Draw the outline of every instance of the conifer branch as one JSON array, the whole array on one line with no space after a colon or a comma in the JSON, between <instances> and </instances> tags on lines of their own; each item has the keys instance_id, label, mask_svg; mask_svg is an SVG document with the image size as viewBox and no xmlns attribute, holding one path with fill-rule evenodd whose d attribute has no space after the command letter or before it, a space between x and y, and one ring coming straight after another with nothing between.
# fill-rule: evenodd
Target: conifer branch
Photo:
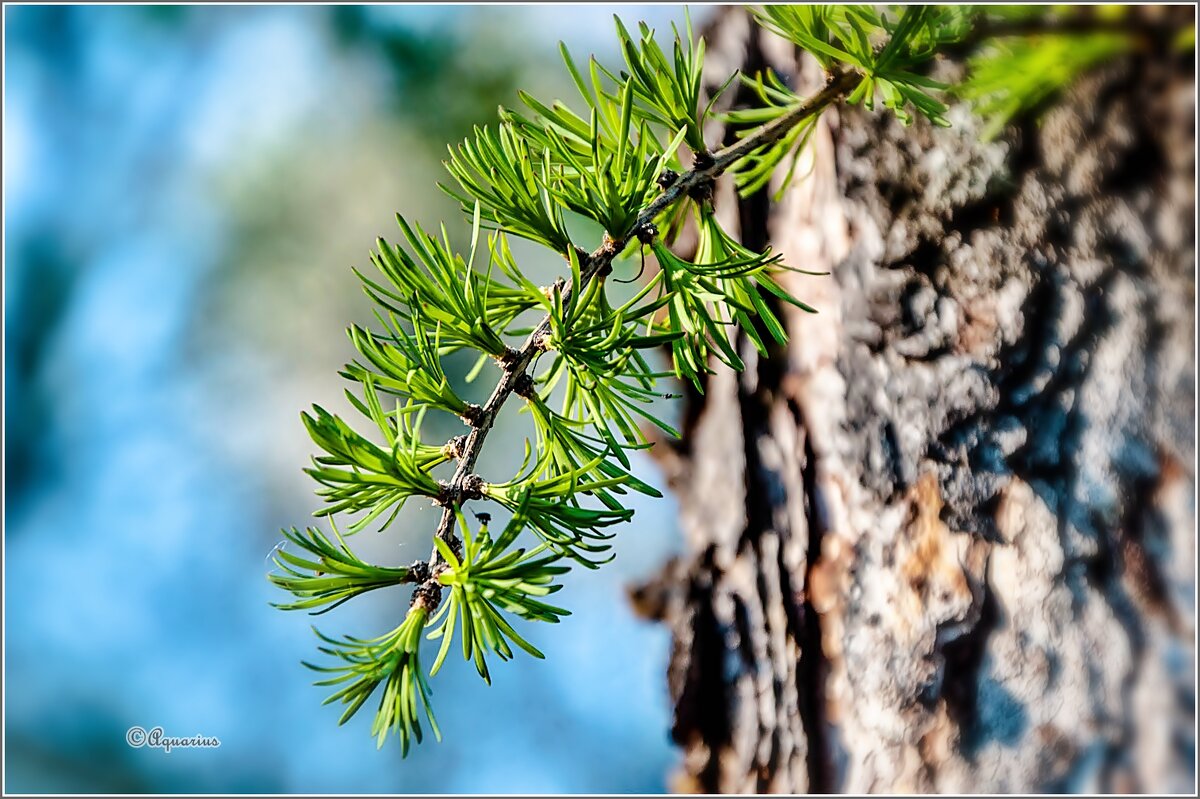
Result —
<instances>
[{"instance_id":1,"label":"conifer branch","mask_svg":"<svg viewBox=\"0 0 1200 799\"><path fill-rule=\"evenodd\" d=\"M403 752L422 737L422 712L438 738L420 651L422 638L442 641L427 676L437 674L455 640L486 681L489 657L543 656L509 620L556 622L569 612L546 601L574 562L589 569L602 564L615 528L634 515L619 497L628 492L662 496L632 474L628 451L650 447L641 420L678 435L647 410L660 379L690 380L699 388L718 362L738 371L746 368L729 332L737 329L765 357L767 336L783 345L788 332L770 303L776 299L813 312L773 277L782 255L748 249L722 228L712 204L716 178L728 173L743 196L773 184L785 189L823 111L835 103L888 108L904 125L921 116L936 125L950 125L943 99L966 98L994 132L1069 83L1081 70L1129 47L1137 34L1113 35L1129 15L1076 36L1051 28L1078 24L1041 13L941 6L783 5L755 9L757 22L811 54L829 77L823 89L804 99L773 74L733 75L710 97L702 98L705 40L676 29L669 56L643 22L636 37L617 19L624 68L616 74L592 59L583 69L560 47L565 65L587 108L585 114L519 94L533 115L501 108L499 127L483 127L451 153L445 166L462 191L444 188L471 217L471 243L465 257L454 251L444 225L437 237L397 217L407 246L378 241L374 279L359 274L383 331L348 330L359 357L341 373L361 389L346 398L376 430L370 438L319 406L301 417L320 453L306 472L316 480L333 536L314 528L285 530L270 579L293 597L279 608L321 614L359 595L404 584L415 585L408 613L396 629L375 638L318 636L335 666L316 666L349 720L372 695L381 693L372 730L380 742L397 732ZM442 507L429 559L404 567L369 564L354 553L347 538L371 525L388 528L409 497L427 497ZM486 482L474 470L499 413L513 394L526 400L536 434L521 474L506 482ZM483 406L467 402L454 391L442 366L444 356L463 349L478 354L471 380L490 358L500 366L500 377ZM631 245L650 250L661 267L632 297L614 308L603 283L617 257ZM547 289L535 285L516 264L507 242L511 235L543 245L565 257L571 270ZM740 77L752 99L720 114L740 140L712 153L704 142L705 122L724 90ZM1004 39L973 54L963 81L951 86L929 77L933 58L996 36ZM459 416L471 429L438 447L421 439L422 419L429 410ZM485 497L513 515L495 540L484 512L472 534L462 505ZM573 245L564 218L568 211L593 220L606 232L593 253ZM697 226L697 249L688 261L665 244L690 210ZM517 349L508 343L516 319L536 307L547 312ZM669 346L671 369L654 369L642 352ZM535 378L530 369L542 352L553 352L549 368ZM446 461L457 461L453 476L441 482L431 472ZM525 529L541 540L532 550L515 546ZM562 411L551 410L544 398L562 386ZM353 518L344 538L332 517L344 513ZM1174 47L1194 46L1194 39L1174 38ZM483 227L498 231L480 247Z\"/></svg>"},{"instance_id":2,"label":"conifer branch","mask_svg":"<svg viewBox=\"0 0 1200 799\"><path fill-rule=\"evenodd\" d=\"M790 112L772 121L740 141L713 154L703 152L696 154L696 166L676 178L639 215L633 229L635 236L652 227L655 219L676 201L711 184L732 165L750 153L779 141L798 125L817 116L826 108L854 89L862 78L854 72L840 72L833 75L822 90ZM455 508L468 500L478 498L478 478L473 471L488 435L500 410L521 384L527 369L542 348L551 328L551 318L547 314L519 348L500 361L503 371L492 393L472 422L472 430L458 447L460 454L456 471L443 492L443 512L434 536L447 544L455 545ZM612 262L629 243L628 239L613 240L606 235L603 243L589 255L579 250L581 285L577 287L568 279L562 289L563 303L567 303L574 292L582 290L595 277L609 268ZM440 587L435 578L447 562L436 546L429 560L429 585Z\"/></svg>"}]
</instances>

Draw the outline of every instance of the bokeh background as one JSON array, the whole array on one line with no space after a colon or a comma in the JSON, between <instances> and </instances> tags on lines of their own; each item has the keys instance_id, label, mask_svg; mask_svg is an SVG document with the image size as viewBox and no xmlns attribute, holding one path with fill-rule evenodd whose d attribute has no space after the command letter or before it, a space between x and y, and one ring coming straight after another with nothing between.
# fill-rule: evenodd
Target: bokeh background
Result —
<instances>
[{"instance_id":1,"label":"bokeh background","mask_svg":"<svg viewBox=\"0 0 1200 799\"><path fill-rule=\"evenodd\" d=\"M491 689L456 659L433 682L444 743L427 742L402 762L395 740L376 752L366 711L343 727L300 661L316 655L308 616L270 608L280 597L265 578L280 526L305 525L318 503L302 470L313 450L298 415L313 403L344 412L339 369L351 356L345 325L372 321L351 266L365 267L376 235L397 239L394 212L431 226L443 219L460 245L469 231L456 207L436 189L445 145L515 102L518 85L544 98L570 95L556 42L615 63L611 11L663 30L684 17L680 6L9 7L4 8L5 790L20 792L649 792L662 790L674 760L665 680L668 634L632 616L624 587L652 573L678 545L672 499L638 502L635 521L621 532L616 561L597 573L573 573L560 597L575 613L561 625L526 628L548 659L497 664ZM415 500L391 531L358 541L364 555L404 564L425 554L436 511ZM407 599L395 593L353 601L317 621L332 634L376 635L394 627ZM132 749L124 738L130 725L221 739L217 750ZM494 439L492 469L516 465L527 429L513 423ZM551 276L557 259L523 247L523 262L533 275ZM639 459L638 475L661 486L653 465Z\"/></svg>"}]
</instances>

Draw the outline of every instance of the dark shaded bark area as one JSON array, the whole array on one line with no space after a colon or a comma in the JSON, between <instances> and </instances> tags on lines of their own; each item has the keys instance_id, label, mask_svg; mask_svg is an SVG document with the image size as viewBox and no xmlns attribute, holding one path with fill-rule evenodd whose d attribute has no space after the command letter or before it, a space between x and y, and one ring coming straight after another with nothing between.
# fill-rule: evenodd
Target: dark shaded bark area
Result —
<instances>
[{"instance_id":1,"label":"dark shaded bark area","mask_svg":"<svg viewBox=\"0 0 1200 799\"><path fill-rule=\"evenodd\" d=\"M790 290L820 309L818 316L787 312L791 344L763 359L743 340L744 374L719 371L689 403L685 444L662 455L663 466L680 499L688 552L634 594L640 608L671 626L675 641L668 683L677 709L672 734L684 752L676 789L714 791L1190 791L1193 786L1195 594L1194 85L1192 60L1155 53L1136 55L1089 74L1047 112L991 143L980 142L971 116L957 111L950 129L899 125L890 116L851 109L826 117L795 183L774 203L764 195L739 203L727 185L718 190L719 211L751 246L769 242L793 265L832 272L829 277L790 276ZM713 78L739 65L769 64L806 91L820 78L788 48L730 11L711 34Z\"/></svg>"}]
</instances>

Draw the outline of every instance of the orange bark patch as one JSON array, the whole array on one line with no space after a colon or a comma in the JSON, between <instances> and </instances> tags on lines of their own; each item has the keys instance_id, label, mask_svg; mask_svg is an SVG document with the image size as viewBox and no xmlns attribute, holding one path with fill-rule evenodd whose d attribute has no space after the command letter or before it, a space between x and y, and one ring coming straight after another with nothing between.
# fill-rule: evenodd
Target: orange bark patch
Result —
<instances>
[{"instance_id":1,"label":"orange bark patch","mask_svg":"<svg viewBox=\"0 0 1200 799\"><path fill-rule=\"evenodd\" d=\"M939 517L943 505L936 476L927 472L921 476L910 492L909 498L912 503L913 514L909 529L910 534L908 551L902 562L901 573L908 585L925 605L933 599L948 603L961 596L970 597L970 590L961 563L958 543Z\"/></svg>"}]
</instances>

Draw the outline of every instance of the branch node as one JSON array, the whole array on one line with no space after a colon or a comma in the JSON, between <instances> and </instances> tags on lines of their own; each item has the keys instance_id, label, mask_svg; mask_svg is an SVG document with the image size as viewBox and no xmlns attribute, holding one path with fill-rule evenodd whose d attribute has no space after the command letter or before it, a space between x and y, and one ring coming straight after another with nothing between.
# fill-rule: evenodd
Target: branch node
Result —
<instances>
[{"instance_id":1,"label":"branch node","mask_svg":"<svg viewBox=\"0 0 1200 799\"><path fill-rule=\"evenodd\" d=\"M634 234L642 245L650 245L658 235L659 231L656 225L652 222L647 222L635 229Z\"/></svg>"},{"instance_id":2,"label":"branch node","mask_svg":"<svg viewBox=\"0 0 1200 799\"><path fill-rule=\"evenodd\" d=\"M443 449L447 456L452 459L457 460L463 456L465 451L464 449L467 439L467 435L458 435L449 440Z\"/></svg>"},{"instance_id":3,"label":"branch node","mask_svg":"<svg viewBox=\"0 0 1200 799\"><path fill-rule=\"evenodd\" d=\"M702 172L711 168L715 165L716 161L712 154L705 150L694 153L694 170L698 172Z\"/></svg>"},{"instance_id":4,"label":"branch node","mask_svg":"<svg viewBox=\"0 0 1200 799\"><path fill-rule=\"evenodd\" d=\"M468 403L466 409L462 412L461 417L467 424L473 427L479 427L483 417L483 407L472 403Z\"/></svg>"},{"instance_id":5,"label":"branch node","mask_svg":"<svg viewBox=\"0 0 1200 799\"><path fill-rule=\"evenodd\" d=\"M410 581L418 584L427 582L431 576L430 568L428 563L424 561L416 561L408 567Z\"/></svg>"},{"instance_id":6,"label":"branch node","mask_svg":"<svg viewBox=\"0 0 1200 799\"><path fill-rule=\"evenodd\" d=\"M600 258L609 263L612 257L616 256L623 247L625 243L624 241L615 239L606 231L603 235L601 244L597 251L588 257L594 261Z\"/></svg>"},{"instance_id":7,"label":"branch node","mask_svg":"<svg viewBox=\"0 0 1200 799\"><path fill-rule=\"evenodd\" d=\"M496 358L502 368L508 368L520 358L520 351L510 346L506 346L504 352Z\"/></svg>"},{"instance_id":8,"label":"branch node","mask_svg":"<svg viewBox=\"0 0 1200 799\"><path fill-rule=\"evenodd\" d=\"M528 373L523 372L515 381L513 387L513 393L527 400L536 398L534 380Z\"/></svg>"},{"instance_id":9,"label":"branch node","mask_svg":"<svg viewBox=\"0 0 1200 799\"><path fill-rule=\"evenodd\" d=\"M664 191L671 187L679 178L679 174L670 169L664 169L659 175L656 180L657 185Z\"/></svg>"},{"instance_id":10,"label":"branch node","mask_svg":"<svg viewBox=\"0 0 1200 799\"><path fill-rule=\"evenodd\" d=\"M464 478L460 494L461 501L482 499L483 495L483 490L486 485L485 481L477 474L470 474Z\"/></svg>"},{"instance_id":11,"label":"branch node","mask_svg":"<svg viewBox=\"0 0 1200 799\"><path fill-rule=\"evenodd\" d=\"M440 583L433 579L428 579L414 590L410 604L411 608L424 608L429 615L435 612L440 602L442 590Z\"/></svg>"}]
</instances>

